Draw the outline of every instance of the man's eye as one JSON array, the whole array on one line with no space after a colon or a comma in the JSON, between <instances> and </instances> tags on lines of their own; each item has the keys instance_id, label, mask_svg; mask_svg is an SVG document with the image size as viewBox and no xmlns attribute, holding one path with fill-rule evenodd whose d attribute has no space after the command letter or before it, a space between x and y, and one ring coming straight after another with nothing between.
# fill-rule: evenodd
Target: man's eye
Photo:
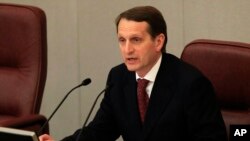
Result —
<instances>
[{"instance_id":1,"label":"man's eye","mask_svg":"<svg viewBox=\"0 0 250 141\"><path fill-rule=\"evenodd\" d=\"M139 42L141 42L141 39L136 37L137 38L133 38L132 41L136 43Z\"/></svg>"},{"instance_id":2,"label":"man's eye","mask_svg":"<svg viewBox=\"0 0 250 141\"><path fill-rule=\"evenodd\" d=\"M123 38L119 38L118 40L120 43L125 42L125 39Z\"/></svg>"}]
</instances>

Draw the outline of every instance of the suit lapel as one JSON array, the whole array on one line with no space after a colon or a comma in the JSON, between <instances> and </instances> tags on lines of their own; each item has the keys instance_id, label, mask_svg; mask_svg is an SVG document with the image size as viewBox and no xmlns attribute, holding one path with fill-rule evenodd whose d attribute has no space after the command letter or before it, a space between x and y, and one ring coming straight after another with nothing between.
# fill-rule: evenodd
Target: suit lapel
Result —
<instances>
[{"instance_id":1,"label":"suit lapel","mask_svg":"<svg viewBox=\"0 0 250 141\"><path fill-rule=\"evenodd\" d=\"M135 75L135 73L129 73L128 80L124 87L124 91L123 89L125 99L128 109L128 115L127 119L129 124L131 124L128 126L133 128L133 131L138 131L138 133L140 136L142 132L141 132L142 130L140 122L139 112L137 104L137 93L136 89L137 85Z\"/></svg>"},{"instance_id":2,"label":"suit lapel","mask_svg":"<svg viewBox=\"0 0 250 141\"><path fill-rule=\"evenodd\" d=\"M170 101L173 95L173 80L171 74L172 76L172 72L170 69L169 61L167 64L167 56L163 54L162 62L156 77L154 85L152 91L148 107L146 115L145 123L144 124L143 131L144 139L154 127L166 108Z\"/></svg>"}]
</instances>

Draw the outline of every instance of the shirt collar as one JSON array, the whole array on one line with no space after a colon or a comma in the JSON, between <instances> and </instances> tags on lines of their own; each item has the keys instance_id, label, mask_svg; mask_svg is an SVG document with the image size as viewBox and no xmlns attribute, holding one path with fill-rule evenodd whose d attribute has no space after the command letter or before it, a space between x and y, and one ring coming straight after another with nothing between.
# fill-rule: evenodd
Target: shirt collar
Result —
<instances>
[{"instance_id":1,"label":"shirt collar","mask_svg":"<svg viewBox=\"0 0 250 141\"><path fill-rule=\"evenodd\" d=\"M156 63L151 69L144 77L144 79L146 79L150 81L150 82L154 82L158 71L162 60L162 54L157 61ZM136 72L136 80L140 78L138 74Z\"/></svg>"}]
</instances>

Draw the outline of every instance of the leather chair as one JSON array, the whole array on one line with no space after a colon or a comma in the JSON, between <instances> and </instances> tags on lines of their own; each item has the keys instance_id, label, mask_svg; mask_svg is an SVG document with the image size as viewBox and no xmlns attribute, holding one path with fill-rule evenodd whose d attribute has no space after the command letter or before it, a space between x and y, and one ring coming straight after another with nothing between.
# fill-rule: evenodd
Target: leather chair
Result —
<instances>
[{"instance_id":1,"label":"leather chair","mask_svg":"<svg viewBox=\"0 0 250 141\"><path fill-rule=\"evenodd\" d=\"M250 44L238 42L226 41L219 40L197 39L186 45L181 55L181 59L187 62L196 67L208 77L212 83L215 89L221 109L222 113L227 129L228 137L230 132L230 125L237 124L250 124Z\"/></svg>"},{"instance_id":2,"label":"leather chair","mask_svg":"<svg viewBox=\"0 0 250 141\"><path fill-rule=\"evenodd\" d=\"M46 17L44 11L39 8L32 6L0 3L0 126L22 129L25 130L38 131L45 122L47 117L39 114L41 104L46 80L47 70L47 48ZM47 125L41 133L49 133L49 128Z\"/></svg>"}]
</instances>

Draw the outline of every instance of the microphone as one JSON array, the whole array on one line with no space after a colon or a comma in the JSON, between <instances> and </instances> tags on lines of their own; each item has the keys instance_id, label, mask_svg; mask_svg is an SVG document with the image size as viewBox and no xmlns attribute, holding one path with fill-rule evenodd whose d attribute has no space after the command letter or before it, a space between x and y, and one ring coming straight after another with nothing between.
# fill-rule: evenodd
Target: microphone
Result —
<instances>
[{"instance_id":1,"label":"microphone","mask_svg":"<svg viewBox=\"0 0 250 141\"><path fill-rule=\"evenodd\" d=\"M37 135L40 135L45 127L48 123L50 120L54 115L59 108L69 95L72 91L82 86L85 86L91 83L91 79L89 78L87 78L83 80L82 83L76 86L69 91L62 100L50 116L43 125L37 133Z\"/></svg>"},{"instance_id":2,"label":"microphone","mask_svg":"<svg viewBox=\"0 0 250 141\"><path fill-rule=\"evenodd\" d=\"M88 114L86 119L84 123L82 128L80 130L77 136L77 137L76 141L80 141L80 137L83 132L85 128L89 118L92 113L93 110L97 102L97 101L102 94L108 89L113 86L112 84L110 85L106 85L106 87L99 93L94 102L89 113Z\"/></svg>"}]
</instances>

